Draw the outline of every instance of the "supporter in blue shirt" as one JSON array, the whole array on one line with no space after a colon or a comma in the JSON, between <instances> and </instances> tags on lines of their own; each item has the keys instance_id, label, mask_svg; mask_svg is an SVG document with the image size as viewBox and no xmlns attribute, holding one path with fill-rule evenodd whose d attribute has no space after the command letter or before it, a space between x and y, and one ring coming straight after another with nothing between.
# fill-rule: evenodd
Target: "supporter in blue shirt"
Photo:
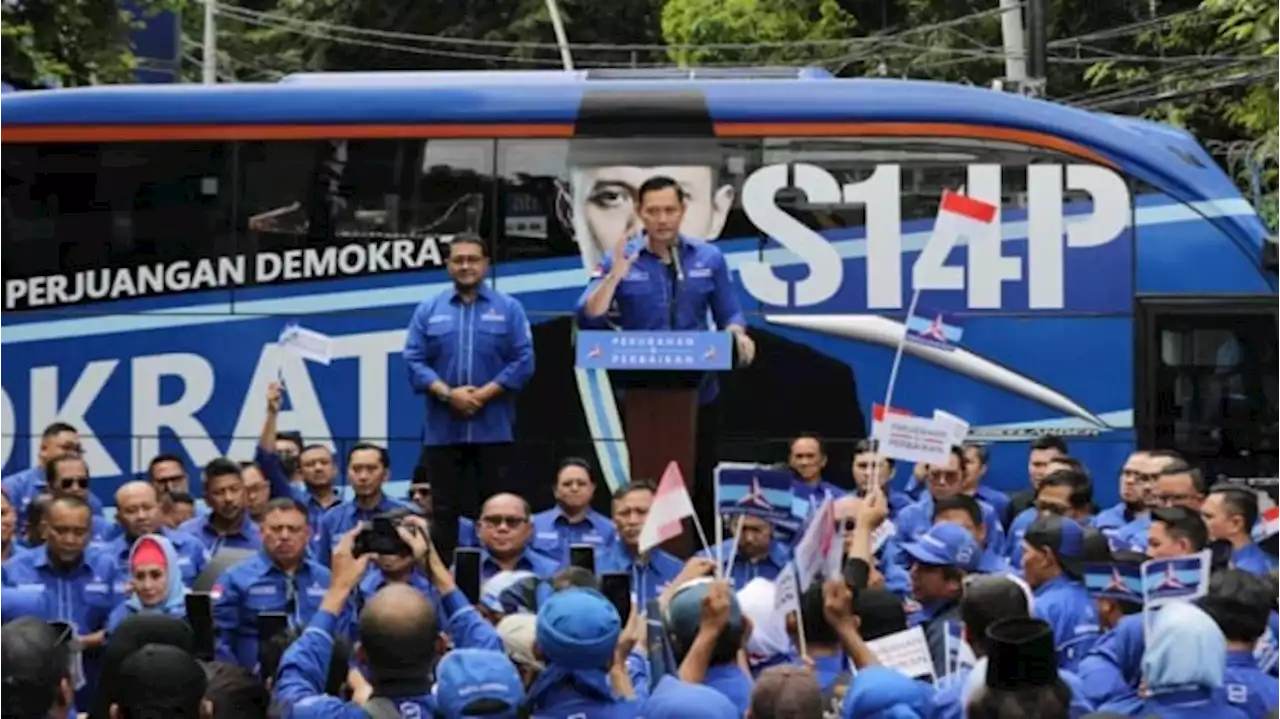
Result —
<instances>
[{"instance_id":1,"label":"supporter in blue shirt","mask_svg":"<svg viewBox=\"0 0 1280 719\"><path fill-rule=\"evenodd\" d=\"M792 635L798 638L799 633L803 632L808 659L812 664L814 674L821 692L826 696L835 693L833 689L838 681L847 681L851 674L852 666L842 646L839 634L827 621L823 610L824 598L822 577L817 577L798 597L798 615L793 622L789 620L783 621L794 625Z\"/></svg>"},{"instance_id":2,"label":"supporter in blue shirt","mask_svg":"<svg viewBox=\"0 0 1280 719\"><path fill-rule=\"evenodd\" d=\"M803 434L792 440L789 451L788 464L796 476L792 489L793 499L793 517L795 525L802 525L812 512L828 499L835 500L844 496L847 491L823 479L823 473L827 465L827 456L824 443L819 437L809 434ZM780 533L779 540L789 542L799 539L793 530L785 530Z\"/></svg>"},{"instance_id":3,"label":"supporter in blue shirt","mask_svg":"<svg viewBox=\"0 0 1280 719\"><path fill-rule=\"evenodd\" d=\"M616 533L611 520L591 507L596 488L591 466L585 459L570 457L562 461L558 469L554 486L556 506L534 515L533 520L535 535L532 547L567 566L571 546L577 544L591 545L598 553L616 540Z\"/></svg>"},{"instance_id":4,"label":"supporter in blue shirt","mask_svg":"<svg viewBox=\"0 0 1280 719\"><path fill-rule=\"evenodd\" d=\"M251 669L258 663L258 616L263 613L285 613L291 627L305 626L316 611L330 581L329 570L307 557L309 535L306 508L293 499L283 498L269 501L262 524L265 539L261 553L232 567L218 579L214 588L213 619L218 633L217 654L219 660L232 662Z\"/></svg>"},{"instance_id":5,"label":"supporter in blue shirt","mask_svg":"<svg viewBox=\"0 0 1280 719\"><path fill-rule=\"evenodd\" d=\"M641 708L639 716L649 719L691 719L695 716L699 719L741 719L742 713L730 700L715 690L700 684L685 682L674 676L668 675L661 678L651 694Z\"/></svg>"},{"instance_id":6,"label":"supporter in blue shirt","mask_svg":"<svg viewBox=\"0 0 1280 719\"><path fill-rule=\"evenodd\" d=\"M959 604L966 575L975 571L981 556L981 549L972 535L957 523L941 522L933 526L917 540L901 547L910 562L912 597L919 607L909 618L912 624L922 626L928 642L935 667L935 676L946 674L947 647L947 625L959 619Z\"/></svg>"},{"instance_id":7,"label":"supporter in blue shirt","mask_svg":"<svg viewBox=\"0 0 1280 719\"><path fill-rule=\"evenodd\" d=\"M50 493L54 496L74 496L86 502L92 508L96 500L90 491L91 475L88 465L80 455L63 455L49 460L44 467ZM92 518L91 541L101 541L111 536L113 527L103 516L96 512Z\"/></svg>"},{"instance_id":8,"label":"supporter in blue shirt","mask_svg":"<svg viewBox=\"0 0 1280 719\"><path fill-rule=\"evenodd\" d=\"M702 683L718 691L730 700L740 712L745 714L749 708L753 684L752 679L738 662L738 653L743 644L744 627L740 606L727 582L703 578L688 582L675 591L667 608L666 623L677 663L681 665L680 675L683 680ZM712 647L701 676L690 676L683 665L691 653L699 636L705 633L711 633L702 641L711 641ZM816 582L810 587L817 586L821 592L820 584Z\"/></svg>"},{"instance_id":9,"label":"supporter in blue shirt","mask_svg":"<svg viewBox=\"0 0 1280 719\"><path fill-rule=\"evenodd\" d=\"M1215 698L1240 709L1249 717L1265 716L1280 708L1280 681L1262 671L1255 661L1252 650L1266 631L1271 607L1275 601L1275 587L1269 580L1241 569L1229 569L1214 573L1207 596L1198 600L1199 606L1217 623L1227 642L1226 666L1222 686L1215 690Z\"/></svg>"},{"instance_id":10,"label":"supporter in blue shirt","mask_svg":"<svg viewBox=\"0 0 1280 719\"><path fill-rule=\"evenodd\" d=\"M1256 492L1228 485L1214 487L1200 508L1201 516L1205 524L1211 541L1228 541L1232 547L1231 566L1264 576L1277 568L1276 557L1266 552L1252 540L1251 531L1258 519L1258 504Z\"/></svg>"},{"instance_id":11,"label":"supporter in blue shirt","mask_svg":"<svg viewBox=\"0 0 1280 719\"><path fill-rule=\"evenodd\" d=\"M1145 647L1143 616L1134 614L1120 619L1111 630L1101 637L1080 663L1080 673L1092 700L1099 710L1128 712L1139 706L1138 688L1141 677L1141 662ZM1182 507L1165 507L1152 510L1148 544L1150 559L1166 559L1195 554L1207 546L1207 532L1203 522L1197 513Z\"/></svg>"},{"instance_id":12,"label":"supporter in blue shirt","mask_svg":"<svg viewBox=\"0 0 1280 719\"><path fill-rule=\"evenodd\" d=\"M180 525L179 529L198 538L204 546L206 559L210 558L224 547L239 549L259 549L263 545L258 526L252 521L247 512L244 481L238 464L225 458L218 458L209 462L204 469L204 490L205 500L210 510L208 515L196 517Z\"/></svg>"},{"instance_id":13,"label":"supporter in blue shirt","mask_svg":"<svg viewBox=\"0 0 1280 719\"><path fill-rule=\"evenodd\" d=\"M345 534L365 522L371 521L375 516L397 510L409 509L405 503L388 497L383 490L390 473L390 457L386 449L375 444L360 442L351 447L347 456L347 480L354 494L353 499L336 505L325 513L319 529L323 536L318 544L313 543L318 549L318 561L327 564L331 550Z\"/></svg>"},{"instance_id":14,"label":"supporter in blue shirt","mask_svg":"<svg viewBox=\"0 0 1280 719\"><path fill-rule=\"evenodd\" d=\"M0 561L7 562L20 547L17 541L17 531L18 519L16 511L8 496L7 492L0 490Z\"/></svg>"},{"instance_id":15,"label":"supporter in blue shirt","mask_svg":"<svg viewBox=\"0 0 1280 719\"><path fill-rule=\"evenodd\" d=\"M83 449L78 432L72 425L56 421L43 429L36 466L0 479L0 485L13 503L17 514L19 533L25 533L27 509L37 495L51 491L46 480L46 466L49 461L61 457L80 457ZM94 516L101 515L101 505L97 498L89 495L89 503Z\"/></svg>"},{"instance_id":16,"label":"supporter in blue shirt","mask_svg":"<svg viewBox=\"0 0 1280 719\"><path fill-rule=\"evenodd\" d=\"M526 570L544 579L552 577L560 568L560 562L532 549L530 545L533 533L532 515L530 507L526 500L514 494L502 493L489 498L483 505L478 525L479 538L481 545L481 580L487 580L500 571Z\"/></svg>"},{"instance_id":17,"label":"supporter in blue shirt","mask_svg":"<svg viewBox=\"0 0 1280 719\"><path fill-rule=\"evenodd\" d=\"M156 534L164 537L176 554L172 567L174 577L189 588L206 565L205 546L192 535L163 526L160 505L154 486L146 481L133 481L122 485L115 495L116 517L120 530L112 540L93 544L99 563L97 567L100 576L109 583L112 589L112 603L116 604L123 600L131 577L130 560L135 542L142 536Z\"/></svg>"},{"instance_id":18,"label":"supporter in blue shirt","mask_svg":"<svg viewBox=\"0 0 1280 719\"><path fill-rule=\"evenodd\" d=\"M137 539L131 548L128 563L131 591L127 597L112 610L107 620L106 631L111 634L127 617L143 613L158 613L181 618L186 616L185 601L186 589L177 566L178 556L173 545L164 536L157 534L147 534Z\"/></svg>"},{"instance_id":19,"label":"supporter in blue shirt","mask_svg":"<svg viewBox=\"0 0 1280 719\"><path fill-rule=\"evenodd\" d=\"M1163 606L1152 621L1150 641L1142 659L1142 672L1148 692L1141 710L1136 716L1154 715L1166 719L1244 719L1249 716L1218 694L1223 685L1227 659L1226 641L1216 623L1203 611L1189 602L1173 602Z\"/></svg>"},{"instance_id":20,"label":"supporter in blue shirt","mask_svg":"<svg viewBox=\"0 0 1280 719\"><path fill-rule=\"evenodd\" d=\"M968 443L963 446L965 482L964 493L971 495L991 506L998 519L1006 516L1010 501L1008 495L997 489L993 489L984 482L989 466L990 456L988 444Z\"/></svg>"},{"instance_id":21,"label":"supporter in blue shirt","mask_svg":"<svg viewBox=\"0 0 1280 719\"><path fill-rule=\"evenodd\" d=\"M526 711L533 716L563 719L579 716L606 719L637 717L640 702L619 695L609 677L622 629L622 620L610 602L593 589L569 588L553 594L539 609L536 630L536 648L547 664L527 690Z\"/></svg>"},{"instance_id":22,"label":"supporter in blue shirt","mask_svg":"<svg viewBox=\"0 0 1280 719\"><path fill-rule=\"evenodd\" d=\"M72 626L82 647L90 652L104 645L105 624L110 607L108 601L109 587L95 574L96 559L88 548L91 529L91 508L82 500L72 495L53 498L48 509L45 548L19 554L6 564L4 574L5 586L28 590L44 591L44 610L42 614L46 620L66 622ZM77 695L77 707L88 708L97 668L95 662L85 661L85 671L89 680Z\"/></svg>"},{"instance_id":23,"label":"supporter in blue shirt","mask_svg":"<svg viewBox=\"0 0 1280 719\"><path fill-rule=\"evenodd\" d=\"M356 651L356 661L366 669L374 696L390 700L388 711L425 717L434 717L438 706L431 679L440 643L440 617L422 593L404 583L387 585L366 602L358 618L361 641ZM339 616L346 610L351 592L365 574L372 555L353 558L352 549L356 532L352 530L342 537L332 553L333 576L307 629L284 653L273 694L285 715L298 719L367 719L371 714L362 702L346 702L325 692L335 635L341 630ZM483 620L460 592L436 550L421 535L403 527L400 535L412 549L415 560L424 566L441 595L446 629L455 648L501 651L503 644L493 628ZM453 678L451 669L439 679ZM446 689L444 699L453 695Z\"/></svg>"},{"instance_id":24,"label":"supporter in blue shirt","mask_svg":"<svg viewBox=\"0 0 1280 719\"><path fill-rule=\"evenodd\" d=\"M426 412L419 465L425 467L435 490L436 533L440 550L450 557L456 545L456 518L475 515L482 500L505 489L505 477L511 458L516 412L515 396L534 374L535 360L531 328L522 305L514 298L484 284L489 262L485 241L475 234L455 235L449 245L447 269L454 285L421 303L414 312L407 331L403 354L412 391L426 396Z\"/></svg>"},{"instance_id":25,"label":"supporter in blue shirt","mask_svg":"<svg viewBox=\"0 0 1280 719\"><path fill-rule=\"evenodd\" d=\"M986 658L988 654L987 628L1003 618L1030 618L1034 600L1021 583L1008 576L977 577L966 584L960 610L964 637L978 662L972 669L964 668L940 678L928 717L932 719L963 719L974 684L970 677L976 674L982 676L984 681L987 668ZM1058 676L1071 691L1070 719L1079 719L1092 711L1092 707L1086 698L1080 678L1066 669L1058 669Z\"/></svg>"},{"instance_id":26,"label":"supporter in blue shirt","mask_svg":"<svg viewBox=\"0 0 1280 719\"><path fill-rule=\"evenodd\" d=\"M708 557L727 567L723 575L730 580L735 589L740 589L757 577L774 581L790 559L790 550L783 544L773 540L773 526L766 520L755 516L741 515L734 518L732 525L739 539L735 553L733 539L726 540L715 546L699 552L698 556Z\"/></svg>"},{"instance_id":27,"label":"supporter in blue shirt","mask_svg":"<svg viewBox=\"0 0 1280 719\"><path fill-rule=\"evenodd\" d=\"M373 560L358 583L351 592L348 604L339 624L348 630L348 635L353 645L359 640L358 628L359 624L357 620L362 609L378 591L389 585L404 584L418 591L429 601L438 615L440 611L440 595L413 556L381 555L374 555Z\"/></svg>"},{"instance_id":28,"label":"supporter in blue shirt","mask_svg":"<svg viewBox=\"0 0 1280 719\"><path fill-rule=\"evenodd\" d=\"M960 494L964 485L963 450L953 446L947 466L929 466L928 493L917 502L900 511L894 521L896 528L895 536L890 540L900 548L903 544L914 540L927 532L932 524L935 499ZM1005 546L1004 528L992 507L979 500L983 515L983 525L987 528L985 548L989 547L998 552ZM888 556L903 560L901 553L895 549L888 550Z\"/></svg>"},{"instance_id":29,"label":"supporter in blue shirt","mask_svg":"<svg viewBox=\"0 0 1280 719\"><path fill-rule=\"evenodd\" d=\"M1119 482L1119 492L1120 502L1098 513L1094 519L1093 527L1109 536L1140 517L1147 511L1146 488L1154 481L1154 477L1147 474L1145 468L1148 461L1147 452L1138 451L1129 455L1121 471Z\"/></svg>"},{"instance_id":30,"label":"supporter in blue shirt","mask_svg":"<svg viewBox=\"0 0 1280 719\"><path fill-rule=\"evenodd\" d=\"M954 496L934 501L933 523L948 522L958 524L972 534L983 550L975 572L989 574L1006 572L1010 570L1010 563L986 542L988 530L983 518L982 506L976 496L960 494Z\"/></svg>"},{"instance_id":31,"label":"supporter in blue shirt","mask_svg":"<svg viewBox=\"0 0 1280 719\"><path fill-rule=\"evenodd\" d=\"M852 474L853 482L859 496L865 496L871 483L875 481L883 490L888 500L890 520L900 512L915 501L908 495L893 489L891 485L897 465L893 459L876 454L874 443L870 440L863 439L856 442L853 449Z\"/></svg>"},{"instance_id":32,"label":"supporter in blue shirt","mask_svg":"<svg viewBox=\"0 0 1280 719\"><path fill-rule=\"evenodd\" d=\"M654 497L654 487L649 483L637 482L622 487L615 492L613 500L613 517L619 540L596 556L597 573L614 572L628 572L631 576L632 591L639 606L647 606L650 600L657 599L668 584L679 575L683 567L683 562L658 547L643 554L638 552L638 541Z\"/></svg>"},{"instance_id":33,"label":"supporter in blue shirt","mask_svg":"<svg viewBox=\"0 0 1280 719\"><path fill-rule=\"evenodd\" d=\"M280 383L274 381L268 384L266 413L259 443L255 450L254 463L268 480L271 498L292 497L307 507L309 526L313 528L311 549L317 557L327 556L329 547L322 545L323 535L319 530L325 513L341 502L341 497L335 486L337 471L332 451L323 445L316 444L303 447L292 439L282 436L277 429L278 417L283 405L284 389ZM297 456L287 463L296 465L297 472L291 472L285 462L291 459L291 455L280 454L277 449L283 445L293 450L296 443ZM292 481L295 473L302 477L302 486L298 487Z\"/></svg>"},{"instance_id":34,"label":"supporter in blue shirt","mask_svg":"<svg viewBox=\"0 0 1280 719\"><path fill-rule=\"evenodd\" d=\"M1023 539L1022 576L1035 592L1034 614L1052 625L1060 667L1073 671L1096 641L1099 633L1099 622L1094 603L1082 583L1083 566L1087 559L1086 529L1070 518L1052 515L1038 518L1028 529Z\"/></svg>"},{"instance_id":35,"label":"supporter in blue shirt","mask_svg":"<svg viewBox=\"0 0 1280 719\"><path fill-rule=\"evenodd\" d=\"M1138 479L1143 482L1144 500L1150 510L1159 507L1182 506L1198 512L1207 489L1202 474L1190 466L1178 453L1171 450L1154 450L1145 453L1139 464L1145 471ZM1123 547L1137 551L1146 551L1148 535L1152 520L1149 510L1115 532L1114 537Z\"/></svg>"},{"instance_id":36,"label":"supporter in blue shirt","mask_svg":"<svg viewBox=\"0 0 1280 719\"><path fill-rule=\"evenodd\" d=\"M901 545L897 539L897 530L892 523L881 517L868 536L868 547L884 579L885 588L904 598L908 597L911 589L908 571L909 561L901 557ZM854 535L865 500L852 495L846 495L835 502L834 511L837 528L844 538L846 553L851 552Z\"/></svg>"},{"instance_id":37,"label":"supporter in blue shirt","mask_svg":"<svg viewBox=\"0 0 1280 719\"><path fill-rule=\"evenodd\" d=\"M1008 536L1009 562L1011 566L1020 567L1022 563L1023 539L1027 530L1038 518L1048 516L1061 516L1070 518L1083 526L1088 526L1093 499L1091 482L1081 466L1077 462L1075 467L1056 468L1043 478L1037 486L1034 505L1018 514L1009 528ZM1054 460L1053 465L1070 459L1062 456Z\"/></svg>"},{"instance_id":38,"label":"supporter in blue shirt","mask_svg":"<svg viewBox=\"0 0 1280 719\"><path fill-rule=\"evenodd\" d=\"M1110 709L1127 715L1141 708L1141 701L1137 694L1138 685L1135 676L1132 681L1121 671L1121 667L1139 667L1143 648L1141 632L1142 628L1143 595L1140 584L1140 566L1146 559L1145 555L1129 551L1113 552L1110 562L1091 564L1086 570L1087 575L1095 576L1094 582L1086 579L1090 594L1094 599L1102 633L1090 651L1083 656L1078 666L1078 673L1083 681L1082 694L1094 706L1108 705ZM1127 576L1139 576L1137 583L1132 582Z\"/></svg>"}]
</instances>

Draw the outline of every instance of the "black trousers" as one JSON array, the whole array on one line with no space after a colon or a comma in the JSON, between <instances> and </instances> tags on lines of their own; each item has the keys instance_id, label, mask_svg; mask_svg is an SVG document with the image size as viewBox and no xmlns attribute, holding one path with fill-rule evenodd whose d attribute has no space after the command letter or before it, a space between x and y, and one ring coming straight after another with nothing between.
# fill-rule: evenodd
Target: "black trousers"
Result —
<instances>
[{"instance_id":1,"label":"black trousers","mask_svg":"<svg viewBox=\"0 0 1280 719\"><path fill-rule=\"evenodd\" d=\"M465 517L477 520L483 503L492 495L513 490L507 483L507 476L513 454L513 445L509 443L463 444L423 447L419 461L420 471L425 470L426 478L431 482L433 509L432 535L434 546L447 563L451 564L459 539L458 518Z\"/></svg>"},{"instance_id":2,"label":"black trousers","mask_svg":"<svg viewBox=\"0 0 1280 719\"><path fill-rule=\"evenodd\" d=\"M724 459L720 455L722 443L723 423L723 412L719 396L713 402L699 406L698 411L695 438L695 450L697 454L695 465L695 488L691 496L697 516L707 536L708 542L713 545L722 539L714 536L714 520L716 512L714 484L714 467ZM699 550L702 546L695 537L695 544Z\"/></svg>"}]
</instances>

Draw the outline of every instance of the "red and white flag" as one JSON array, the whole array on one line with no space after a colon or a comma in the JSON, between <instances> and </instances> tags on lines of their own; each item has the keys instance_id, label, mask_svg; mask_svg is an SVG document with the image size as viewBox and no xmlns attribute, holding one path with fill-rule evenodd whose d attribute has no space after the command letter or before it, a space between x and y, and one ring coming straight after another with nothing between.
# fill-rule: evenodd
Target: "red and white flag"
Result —
<instances>
[{"instance_id":1,"label":"red and white flag","mask_svg":"<svg viewBox=\"0 0 1280 719\"><path fill-rule=\"evenodd\" d=\"M1263 528L1262 533L1264 538L1268 538L1280 534L1280 507L1273 506L1262 514L1263 523Z\"/></svg>"},{"instance_id":2,"label":"red and white flag","mask_svg":"<svg viewBox=\"0 0 1280 719\"><path fill-rule=\"evenodd\" d=\"M995 219L999 208L987 202L948 190L944 190L932 233L935 237L944 236L953 242L961 237L971 237L986 231Z\"/></svg>"},{"instance_id":3,"label":"red and white flag","mask_svg":"<svg viewBox=\"0 0 1280 719\"><path fill-rule=\"evenodd\" d=\"M663 473L638 541L638 552L644 553L656 546L677 536L683 531L683 519L694 516L694 509L683 478L676 462L672 460Z\"/></svg>"},{"instance_id":4,"label":"red and white flag","mask_svg":"<svg viewBox=\"0 0 1280 719\"><path fill-rule=\"evenodd\" d=\"M834 503L829 496L811 517L805 530L794 551L794 559L798 576L800 592L806 591L816 576L821 574L826 580L840 576L843 553L843 544L842 539L835 526Z\"/></svg>"},{"instance_id":5,"label":"red and white flag","mask_svg":"<svg viewBox=\"0 0 1280 719\"><path fill-rule=\"evenodd\" d=\"M885 405L878 403L874 403L872 409L872 428L871 437L881 442L885 442L887 438L880 437L880 429L886 414L886 410L889 415L906 416L912 416L912 412L908 409L892 406L886 409Z\"/></svg>"}]
</instances>

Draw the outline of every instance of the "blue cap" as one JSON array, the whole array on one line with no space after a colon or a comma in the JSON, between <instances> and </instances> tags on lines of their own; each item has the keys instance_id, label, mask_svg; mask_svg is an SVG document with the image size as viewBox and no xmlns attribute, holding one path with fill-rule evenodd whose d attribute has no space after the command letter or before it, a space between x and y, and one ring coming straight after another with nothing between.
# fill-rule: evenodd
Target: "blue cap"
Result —
<instances>
[{"instance_id":1,"label":"blue cap","mask_svg":"<svg viewBox=\"0 0 1280 719\"><path fill-rule=\"evenodd\" d=\"M34 588L14 587L7 587L0 595L0 624L6 624L15 619L25 616L33 616L43 620L45 608L43 590Z\"/></svg>"},{"instance_id":2,"label":"blue cap","mask_svg":"<svg viewBox=\"0 0 1280 719\"><path fill-rule=\"evenodd\" d=\"M514 716L524 698L524 687L517 669L506 655L498 651L462 648L449 651L439 663L436 672L437 677L436 694L437 710L450 719L465 716L466 709L479 701L498 702L508 705L511 714L498 714L489 716Z\"/></svg>"},{"instance_id":3,"label":"blue cap","mask_svg":"<svg viewBox=\"0 0 1280 719\"><path fill-rule=\"evenodd\" d=\"M549 663L573 670L607 669L621 630L621 620L617 611L603 595L593 589L571 588L552 594L539 609L536 630L537 645Z\"/></svg>"},{"instance_id":4,"label":"blue cap","mask_svg":"<svg viewBox=\"0 0 1280 719\"><path fill-rule=\"evenodd\" d=\"M959 524L948 522L941 522L934 525L916 540L903 546L903 551L917 562L928 565L954 567L970 571L976 570L982 554L981 548L971 533Z\"/></svg>"}]
</instances>

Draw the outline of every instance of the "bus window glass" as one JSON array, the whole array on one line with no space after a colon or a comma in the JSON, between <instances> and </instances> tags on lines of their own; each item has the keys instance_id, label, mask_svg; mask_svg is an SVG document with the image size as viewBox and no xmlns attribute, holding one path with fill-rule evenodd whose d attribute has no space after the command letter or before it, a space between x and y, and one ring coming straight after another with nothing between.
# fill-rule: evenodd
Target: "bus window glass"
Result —
<instances>
[{"instance_id":1,"label":"bus window glass","mask_svg":"<svg viewBox=\"0 0 1280 719\"><path fill-rule=\"evenodd\" d=\"M6 311L80 307L84 304L235 285L241 273L234 260L235 246L231 216L234 192L228 143L141 143L6 145L3 160L4 175L3 268Z\"/></svg>"},{"instance_id":2,"label":"bus window glass","mask_svg":"<svg viewBox=\"0 0 1280 719\"><path fill-rule=\"evenodd\" d=\"M1154 425L1157 446L1177 449L1204 466L1211 475L1264 476L1276 473L1277 395L1276 317L1274 312L1224 313L1161 313L1157 320L1159 348L1155 390L1160 399Z\"/></svg>"},{"instance_id":3,"label":"bus window glass","mask_svg":"<svg viewBox=\"0 0 1280 719\"><path fill-rule=\"evenodd\" d=\"M498 141L497 171L499 175L496 232L496 255L502 261L573 255L576 251L573 234L571 199L568 166L568 142L563 140L505 139Z\"/></svg>"},{"instance_id":4,"label":"bus window glass","mask_svg":"<svg viewBox=\"0 0 1280 719\"><path fill-rule=\"evenodd\" d=\"M332 140L315 142L250 142L241 144L240 165L242 169L241 222L245 232L241 251L255 255L258 284L320 280L329 278L440 269L450 236L462 232L486 232L485 208L492 172L492 141Z\"/></svg>"}]
</instances>

